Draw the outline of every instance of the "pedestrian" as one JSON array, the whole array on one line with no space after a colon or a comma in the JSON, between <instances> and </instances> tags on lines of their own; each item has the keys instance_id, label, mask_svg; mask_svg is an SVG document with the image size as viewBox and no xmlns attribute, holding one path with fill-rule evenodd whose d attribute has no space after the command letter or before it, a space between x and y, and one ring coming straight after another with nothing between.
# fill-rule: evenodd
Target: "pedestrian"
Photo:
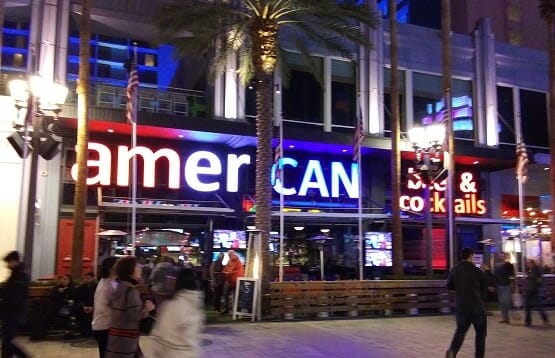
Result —
<instances>
[{"instance_id":1,"label":"pedestrian","mask_svg":"<svg viewBox=\"0 0 555 358\"><path fill-rule=\"evenodd\" d=\"M244 269L242 263L237 255L234 250L229 250L228 253L229 261L225 266L223 271L225 275L225 281L223 293L224 301L224 309L221 314L228 314L230 307L230 301L229 296L235 292L236 282L238 277L242 277L244 274Z\"/></svg>"},{"instance_id":2,"label":"pedestrian","mask_svg":"<svg viewBox=\"0 0 555 358\"><path fill-rule=\"evenodd\" d=\"M184 268L177 273L176 282L176 290L172 298L167 300L164 305L159 309L157 319L152 332L153 342L153 357L162 358L187 358L200 356L200 336L204 322L203 303L203 293L197 289L194 272L188 268Z\"/></svg>"},{"instance_id":3,"label":"pedestrian","mask_svg":"<svg viewBox=\"0 0 555 358\"><path fill-rule=\"evenodd\" d=\"M83 282L75 290L75 311L76 319L78 323L81 337L89 337L91 334L91 326L93 314L94 296L97 285L93 272L88 272L83 277Z\"/></svg>"},{"instance_id":4,"label":"pedestrian","mask_svg":"<svg viewBox=\"0 0 555 358\"><path fill-rule=\"evenodd\" d=\"M220 311L221 307L221 300L224 287L225 283L225 275L223 271L224 267L223 262L224 256L225 256L223 252L220 252L216 260L211 263L210 270L211 285L212 297L212 305L215 311Z\"/></svg>"},{"instance_id":5,"label":"pedestrian","mask_svg":"<svg viewBox=\"0 0 555 358\"><path fill-rule=\"evenodd\" d=\"M171 291L169 288L169 283L168 276L172 276L175 275L175 269L171 262L171 258L168 256L164 256L161 260L155 267L152 271L150 278L151 291L153 296L154 302L157 306L161 306L165 299L170 295Z\"/></svg>"},{"instance_id":6,"label":"pedestrian","mask_svg":"<svg viewBox=\"0 0 555 358\"><path fill-rule=\"evenodd\" d=\"M98 283L94 296L94 302L92 326L93 334L97 342L99 351L99 358L105 358L108 338L108 331L111 326L112 320L112 314L110 305L117 287L117 284L115 271L116 257L108 257L103 260L99 274L100 280Z\"/></svg>"},{"instance_id":7,"label":"pedestrian","mask_svg":"<svg viewBox=\"0 0 555 358\"><path fill-rule=\"evenodd\" d=\"M446 358L452 358L456 356L462 345L467 331L471 323L475 328L475 358L483 358L485 353L485 342L487 331L487 319L485 303L484 304L483 295L487 288L485 277L482 271L473 264L473 250L465 247L462 251L462 261L449 272L447 283L447 289L455 292L456 300L455 304L456 326L456 330L449 348L446 353Z\"/></svg>"},{"instance_id":8,"label":"pedestrian","mask_svg":"<svg viewBox=\"0 0 555 358\"><path fill-rule=\"evenodd\" d=\"M494 272L498 300L501 311L501 319L498 323L510 324L509 313L512 306L512 284L515 274L515 269L513 264L509 260L510 256L506 253L500 253L498 257L500 261L495 265Z\"/></svg>"},{"instance_id":9,"label":"pedestrian","mask_svg":"<svg viewBox=\"0 0 555 358\"><path fill-rule=\"evenodd\" d=\"M17 332L18 327L24 315L28 296L29 277L24 271L24 265L20 261L20 257L18 251L11 251L3 259L11 273L8 279L3 284L0 291L1 304L2 336L2 358L23 357L29 357L13 340Z\"/></svg>"},{"instance_id":10,"label":"pedestrian","mask_svg":"<svg viewBox=\"0 0 555 358\"><path fill-rule=\"evenodd\" d=\"M485 278L486 282L486 292L484 292L484 300L487 306L489 302L495 301L495 297L494 296L496 284L495 278L489 266L485 264L481 264L481 268L484 273ZM491 316L494 314L488 310L487 311L487 316Z\"/></svg>"},{"instance_id":11,"label":"pedestrian","mask_svg":"<svg viewBox=\"0 0 555 358\"><path fill-rule=\"evenodd\" d=\"M525 326L531 326L531 310L534 306L537 308L545 325L548 326L549 322L547 315L544 310L543 307L541 295L542 281L542 274L535 260L529 259L527 262L525 285Z\"/></svg>"},{"instance_id":12,"label":"pedestrian","mask_svg":"<svg viewBox=\"0 0 555 358\"><path fill-rule=\"evenodd\" d=\"M143 303L139 292L136 285L141 278L141 265L139 265L136 258L132 256L127 256L120 259L116 264L116 273L118 281L118 286L116 290L111 303L112 313L112 319L111 326L108 333L108 340L105 358L140 358L144 357L139 346L139 326L140 320L146 317L155 307L151 301L147 300Z\"/></svg>"}]
</instances>

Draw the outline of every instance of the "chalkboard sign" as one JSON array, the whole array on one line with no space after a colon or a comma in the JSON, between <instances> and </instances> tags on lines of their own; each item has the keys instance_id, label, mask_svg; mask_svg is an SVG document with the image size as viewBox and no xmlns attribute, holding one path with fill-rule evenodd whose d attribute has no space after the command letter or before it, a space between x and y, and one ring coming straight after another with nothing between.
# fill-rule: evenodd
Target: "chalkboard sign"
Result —
<instances>
[{"instance_id":1,"label":"chalkboard sign","mask_svg":"<svg viewBox=\"0 0 555 358\"><path fill-rule=\"evenodd\" d=\"M253 278L246 278L242 277L237 279L237 283L235 293L233 316L234 320L236 316L245 316L252 317L253 322L257 314L257 308L258 286L258 280Z\"/></svg>"}]
</instances>

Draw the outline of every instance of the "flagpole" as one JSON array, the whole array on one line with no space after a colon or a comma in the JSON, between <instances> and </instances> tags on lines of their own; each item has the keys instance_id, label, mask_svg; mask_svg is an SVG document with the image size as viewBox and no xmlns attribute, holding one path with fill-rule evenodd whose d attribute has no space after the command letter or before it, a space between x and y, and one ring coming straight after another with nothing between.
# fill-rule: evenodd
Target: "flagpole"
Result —
<instances>
[{"instance_id":1,"label":"flagpole","mask_svg":"<svg viewBox=\"0 0 555 358\"><path fill-rule=\"evenodd\" d=\"M362 174L361 165L362 164L361 157L361 147L359 144L358 149L357 161L358 165L357 167L358 169L358 194L359 192L358 199L358 226L359 248L359 280L364 280L364 276L363 269L364 265L363 258L363 252L364 244L363 246L362 227L362 181L361 172Z\"/></svg>"},{"instance_id":2,"label":"flagpole","mask_svg":"<svg viewBox=\"0 0 555 358\"><path fill-rule=\"evenodd\" d=\"M517 176L519 221L519 243L521 251L521 270L524 276L525 272L525 260L524 233L523 235L524 227L524 186L523 177L519 147L521 143L523 143L521 116L520 92L518 88L513 89L513 107L515 127L516 163L515 167ZM516 260L516 245L514 245L515 258ZM516 292L518 292L518 285L515 285Z\"/></svg>"},{"instance_id":3,"label":"flagpole","mask_svg":"<svg viewBox=\"0 0 555 358\"><path fill-rule=\"evenodd\" d=\"M281 186L280 195L280 222L279 245L279 282L283 282L283 261L284 229L284 196L283 192L284 184L284 180L282 160L283 156L283 118L280 117L279 122L279 138L278 149L280 154L278 164L277 162L280 182Z\"/></svg>"},{"instance_id":4,"label":"flagpole","mask_svg":"<svg viewBox=\"0 0 555 358\"><path fill-rule=\"evenodd\" d=\"M133 91L132 98L133 105L132 110L132 151L134 154L132 158L132 201L131 210L132 208L131 227L132 253L135 257L136 231L136 211L137 189L137 156L135 152L137 145L137 105L138 85L137 83L137 88ZM134 42L132 70L137 70L137 53L138 51L136 42L135 44ZM138 78L138 72L137 75Z\"/></svg>"}]
</instances>

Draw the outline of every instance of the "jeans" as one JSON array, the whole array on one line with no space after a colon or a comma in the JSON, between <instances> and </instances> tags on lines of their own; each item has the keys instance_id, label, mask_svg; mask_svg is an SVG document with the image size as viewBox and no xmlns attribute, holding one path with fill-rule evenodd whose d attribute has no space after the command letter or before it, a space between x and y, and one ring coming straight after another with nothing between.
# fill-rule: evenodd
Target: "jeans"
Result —
<instances>
[{"instance_id":1,"label":"jeans","mask_svg":"<svg viewBox=\"0 0 555 358\"><path fill-rule=\"evenodd\" d=\"M4 320L2 330L2 351L1 358L12 358L13 356L20 357L29 357L18 345L12 342L16 334L17 328L17 321L8 320Z\"/></svg>"},{"instance_id":2,"label":"jeans","mask_svg":"<svg viewBox=\"0 0 555 358\"><path fill-rule=\"evenodd\" d=\"M500 306L501 312L502 320L509 321L509 311L512 305L512 295L510 286L497 286L498 301Z\"/></svg>"},{"instance_id":3,"label":"jeans","mask_svg":"<svg viewBox=\"0 0 555 358\"><path fill-rule=\"evenodd\" d=\"M537 308L539 312L544 323L548 323L548 319L546 314L543 308L542 300L538 291L528 292L527 291L525 299L525 324L530 326L531 322L531 311L533 307Z\"/></svg>"},{"instance_id":4,"label":"jeans","mask_svg":"<svg viewBox=\"0 0 555 358\"><path fill-rule=\"evenodd\" d=\"M229 310L233 308L231 307L230 306L230 294L232 295L231 302L233 302L235 291L235 286L231 286L227 281L224 286L223 292L224 302L224 311L222 312L229 312Z\"/></svg>"},{"instance_id":5,"label":"jeans","mask_svg":"<svg viewBox=\"0 0 555 358\"><path fill-rule=\"evenodd\" d=\"M467 331L471 323L474 327L475 331L475 358L483 358L485 353L485 341L487 333L487 317L485 307L480 305L475 305L470 307L456 307L456 319L457 327L450 346L450 350L454 353L455 357L462 345Z\"/></svg>"},{"instance_id":6,"label":"jeans","mask_svg":"<svg viewBox=\"0 0 555 358\"><path fill-rule=\"evenodd\" d=\"M104 358L105 357L108 339L108 330L95 330L94 329L93 334L97 342L99 351L99 356L100 358Z\"/></svg>"}]
</instances>

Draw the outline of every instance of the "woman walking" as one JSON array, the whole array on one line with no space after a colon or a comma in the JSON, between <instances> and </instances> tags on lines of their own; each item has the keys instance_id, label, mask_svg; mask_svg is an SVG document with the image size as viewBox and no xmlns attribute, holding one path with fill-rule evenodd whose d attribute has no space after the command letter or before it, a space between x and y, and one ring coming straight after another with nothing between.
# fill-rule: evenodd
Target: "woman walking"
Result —
<instances>
[{"instance_id":1,"label":"woman walking","mask_svg":"<svg viewBox=\"0 0 555 358\"><path fill-rule=\"evenodd\" d=\"M98 283L94 296L94 304L92 326L93 334L98 344L99 354L99 358L105 358L108 338L108 331L111 326L112 318L111 320L112 314L110 304L116 290L117 286L115 270L116 257L109 257L104 259L101 265L101 270L99 274L100 280Z\"/></svg>"},{"instance_id":2,"label":"woman walking","mask_svg":"<svg viewBox=\"0 0 555 358\"><path fill-rule=\"evenodd\" d=\"M118 285L111 304L112 314L112 319L111 326L108 333L108 342L105 358L138 358L143 356L139 346L139 321L156 308L150 300L146 300L143 305L140 294L136 287L141 277L141 267L138 263L136 258L129 256L119 260L116 265L116 274L118 278Z\"/></svg>"}]
</instances>

